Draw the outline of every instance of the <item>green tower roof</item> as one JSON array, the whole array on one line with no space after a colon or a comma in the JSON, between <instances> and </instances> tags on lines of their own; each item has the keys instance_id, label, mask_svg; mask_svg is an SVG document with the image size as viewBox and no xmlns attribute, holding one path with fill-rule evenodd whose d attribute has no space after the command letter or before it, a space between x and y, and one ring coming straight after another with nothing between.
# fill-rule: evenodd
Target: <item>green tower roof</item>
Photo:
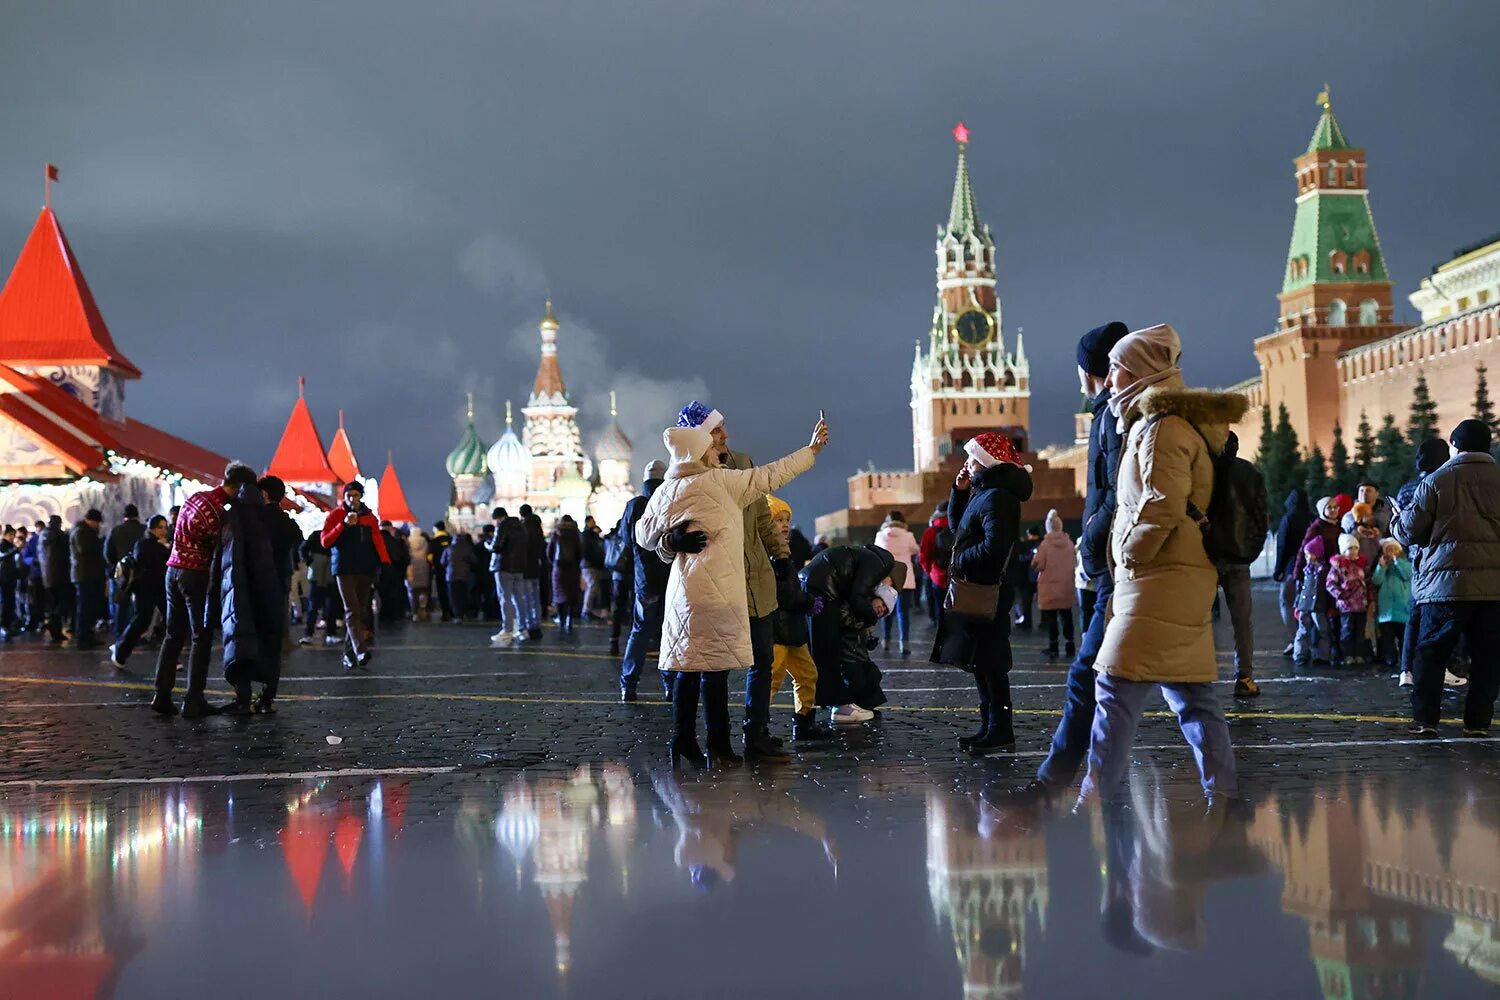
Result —
<instances>
[{"instance_id":1,"label":"green tower roof","mask_svg":"<svg viewBox=\"0 0 1500 1000\"><path fill-rule=\"evenodd\" d=\"M981 231L976 205L966 160L966 150L969 131L961 121L953 132L959 147L959 152L947 231L956 236L965 236Z\"/></svg>"},{"instance_id":2,"label":"green tower roof","mask_svg":"<svg viewBox=\"0 0 1500 1000\"><path fill-rule=\"evenodd\" d=\"M463 476L482 476L487 472L486 455L486 448L476 431L473 420L472 394L469 401L468 418L465 431L454 450L447 457L445 467L450 477Z\"/></svg>"},{"instance_id":3,"label":"green tower roof","mask_svg":"<svg viewBox=\"0 0 1500 1000\"><path fill-rule=\"evenodd\" d=\"M1325 90L1322 103L1324 109L1307 148L1307 153L1322 150L1347 149L1353 148L1346 139L1343 132L1326 99L1327 95Z\"/></svg>"}]
</instances>

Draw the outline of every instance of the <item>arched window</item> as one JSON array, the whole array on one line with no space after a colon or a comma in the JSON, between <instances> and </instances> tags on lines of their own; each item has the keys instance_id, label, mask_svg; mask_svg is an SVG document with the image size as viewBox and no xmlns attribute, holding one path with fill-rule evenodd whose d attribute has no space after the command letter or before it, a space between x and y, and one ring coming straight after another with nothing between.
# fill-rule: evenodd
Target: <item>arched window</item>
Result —
<instances>
[{"instance_id":1,"label":"arched window","mask_svg":"<svg viewBox=\"0 0 1500 1000\"><path fill-rule=\"evenodd\" d=\"M1356 252L1353 257L1353 269L1356 274L1366 275L1370 273L1370 255L1368 250L1363 249Z\"/></svg>"},{"instance_id":2,"label":"arched window","mask_svg":"<svg viewBox=\"0 0 1500 1000\"><path fill-rule=\"evenodd\" d=\"M1346 324L1347 318L1346 314L1347 310L1345 302L1340 299L1335 299L1329 304L1327 318L1327 324L1331 326L1342 326Z\"/></svg>"},{"instance_id":3,"label":"arched window","mask_svg":"<svg viewBox=\"0 0 1500 1000\"><path fill-rule=\"evenodd\" d=\"M1359 323L1363 326L1371 326L1379 324L1379 303L1373 299L1365 299L1359 305Z\"/></svg>"},{"instance_id":4,"label":"arched window","mask_svg":"<svg viewBox=\"0 0 1500 1000\"><path fill-rule=\"evenodd\" d=\"M1327 169L1327 184L1331 186L1337 186L1338 182L1338 163L1330 162Z\"/></svg>"},{"instance_id":5,"label":"arched window","mask_svg":"<svg viewBox=\"0 0 1500 1000\"><path fill-rule=\"evenodd\" d=\"M1333 273L1339 275L1346 273L1347 265L1347 255L1341 250L1335 250L1330 253L1330 265Z\"/></svg>"},{"instance_id":6,"label":"arched window","mask_svg":"<svg viewBox=\"0 0 1500 1000\"><path fill-rule=\"evenodd\" d=\"M1354 186L1356 177L1354 162L1350 162L1345 166L1344 178L1346 186Z\"/></svg>"}]
</instances>

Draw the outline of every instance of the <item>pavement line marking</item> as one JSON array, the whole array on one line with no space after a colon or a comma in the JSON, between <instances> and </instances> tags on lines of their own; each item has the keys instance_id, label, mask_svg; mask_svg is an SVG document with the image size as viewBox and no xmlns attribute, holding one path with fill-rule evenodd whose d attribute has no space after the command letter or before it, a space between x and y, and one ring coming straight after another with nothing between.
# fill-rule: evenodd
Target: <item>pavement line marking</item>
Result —
<instances>
[{"instance_id":1,"label":"pavement line marking","mask_svg":"<svg viewBox=\"0 0 1500 1000\"><path fill-rule=\"evenodd\" d=\"M424 776L448 774L460 770L460 765L376 768L351 768L286 772L269 772L246 774L202 775L135 778L0 779L0 787L66 787L75 786L237 782L275 780L310 780L349 777L384 776Z\"/></svg>"}]
</instances>

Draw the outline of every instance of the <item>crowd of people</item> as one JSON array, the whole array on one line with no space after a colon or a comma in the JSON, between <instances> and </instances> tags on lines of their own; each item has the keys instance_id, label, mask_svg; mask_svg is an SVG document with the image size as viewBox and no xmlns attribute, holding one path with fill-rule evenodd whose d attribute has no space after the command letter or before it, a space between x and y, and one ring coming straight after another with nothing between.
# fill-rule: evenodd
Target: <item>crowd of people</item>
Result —
<instances>
[{"instance_id":1,"label":"crowd of people","mask_svg":"<svg viewBox=\"0 0 1500 1000\"><path fill-rule=\"evenodd\" d=\"M1436 736L1444 688L1465 690L1462 735L1488 737L1500 678L1500 477L1485 422L1465 419L1448 439L1420 443L1415 478L1391 499L1370 483L1313 504L1296 488L1273 530L1260 473L1239 456L1232 428L1248 409L1242 396L1187 387L1178 366L1182 342L1169 325L1136 330L1114 322L1087 332L1077 347L1079 377L1093 407L1081 532L1076 544L1056 512L1022 530L1032 477L1010 437L989 431L969 439L950 495L917 530L893 510L870 545L809 544L776 491L811 468L829 439L821 418L806 446L764 466L730 447L725 415L693 400L662 435L669 460L647 465L642 489L607 535L591 518L560 517L549 534L532 508L498 509L478 532L398 528L372 514L356 481L308 538L287 514L282 481L232 462L221 484L142 524L134 506L106 533L97 510L65 532L60 519L5 531L0 546L0 629L91 648L101 627L114 632L109 657L121 668L141 642L159 641L153 710L170 716L178 661L186 647L188 682L181 715L272 713L291 626L301 621L302 641L342 645L345 670L370 670L376 620L498 621L494 648L538 642L548 617L566 637L581 623L610 623L622 703L633 703L652 655L673 708L670 760L699 768L790 757L770 727L770 698L790 678L794 742L829 740L837 726L869 723L886 703L875 648L910 656L914 619L924 606L936 632L929 659L972 674L980 726L958 744L973 756L1016 747L1010 686L1012 629L1046 628L1048 656L1070 658L1061 720L1028 794L1057 794L1083 773L1082 797L1118 793L1148 696L1159 688L1192 750L1209 800L1235 799L1239 787L1228 727L1214 687L1218 674L1212 622L1227 607L1234 635L1235 698L1256 698L1250 568L1274 531L1274 576L1293 666L1388 664L1411 694L1414 737ZM204 696L214 632L222 632L225 675L236 694L227 706L210 706ZM740 754L731 736L728 673L746 670ZM700 702L708 739L697 741Z\"/></svg>"}]
</instances>

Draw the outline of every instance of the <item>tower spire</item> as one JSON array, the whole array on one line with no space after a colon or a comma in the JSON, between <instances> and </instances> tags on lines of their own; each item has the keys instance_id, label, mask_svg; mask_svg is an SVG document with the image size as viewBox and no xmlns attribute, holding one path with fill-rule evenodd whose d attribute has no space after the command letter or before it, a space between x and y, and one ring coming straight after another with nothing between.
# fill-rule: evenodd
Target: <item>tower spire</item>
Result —
<instances>
[{"instance_id":1,"label":"tower spire","mask_svg":"<svg viewBox=\"0 0 1500 1000\"><path fill-rule=\"evenodd\" d=\"M513 423L512 401L508 400L506 402L506 424L507 428L511 427Z\"/></svg>"},{"instance_id":2,"label":"tower spire","mask_svg":"<svg viewBox=\"0 0 1500 1000\"><path fill-rule=\"evenodd\" d=\"M474 400L472 392L466 393L467 407L467 420L472 423L475 415L474 408ZM342 424L342 411L340 411L340 418Z\"/></svg>"},{"instance_id":3,"label":"tower spire","mask_svg":"<svg viewBox=\"0 0 1500 1000\"><path fill-rule=\"evenodd\" d=\"M952 131L958 147L958 159L954 186L950 206L950 215L947 230L954 235L963 235L975 232L979 225L976 206L967 165L966 152L970 131L962 121Z\"/></svg>"},{"instance_id":4,"label":"tower spire","mask_svg":"<svg viewBox=\"0 0 1500 1000\"><path fill-rule=\"evenodd\" d=\"M610 391L610 414L612 419L616 419L618 415L617 408L617 397L615 389Z\"/></svg>"}]
</instances>

